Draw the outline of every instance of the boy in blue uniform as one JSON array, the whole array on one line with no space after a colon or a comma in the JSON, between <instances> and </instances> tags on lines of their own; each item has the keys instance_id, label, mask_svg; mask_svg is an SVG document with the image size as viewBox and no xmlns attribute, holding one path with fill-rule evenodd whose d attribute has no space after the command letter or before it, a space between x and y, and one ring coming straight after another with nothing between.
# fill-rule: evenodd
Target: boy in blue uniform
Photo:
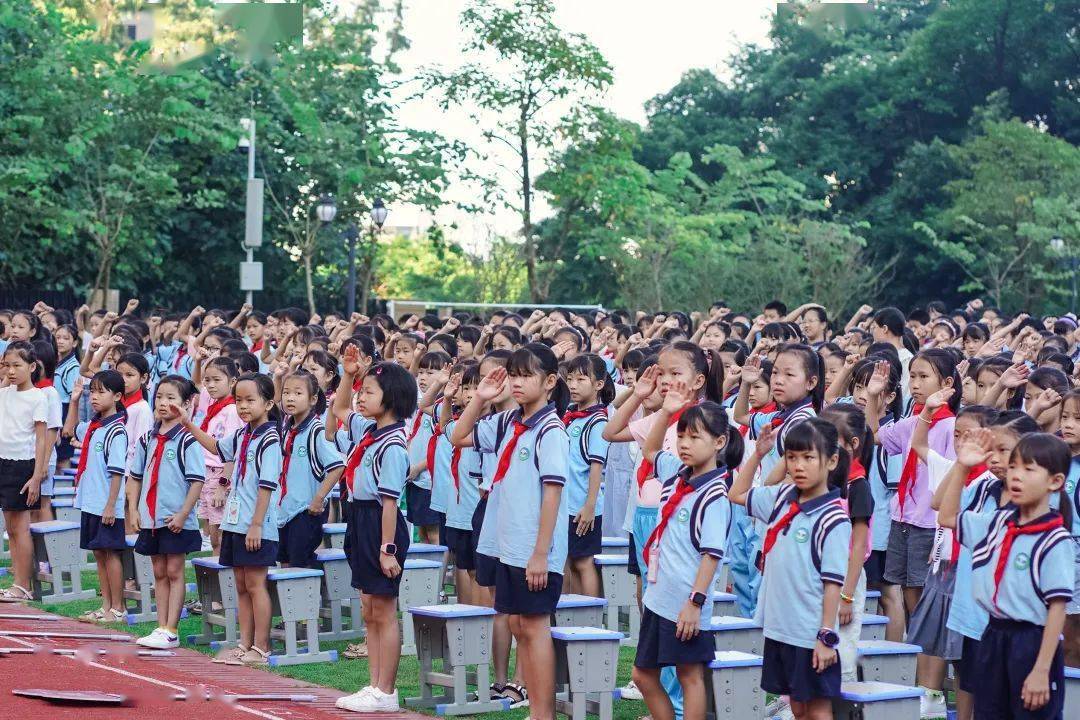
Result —
<instances>
[{"instance_id":1,"label":"boy in blue uniform","mask_svg":"<svg viewBox=\"0 0 1080 720\"><path fill-rule=\"evenodd\" d=\"M460 372L453 375L444 390L443 417L444 432L440 440L440 449L444 443L449 454L449 475L451 482L446 515L445 535L448 547L454 558L458 602L477 605L476 586L475 541L473 537L473 517L480 498L480 486L483 481L481 454L472 447L454 447L448 442L457 421L448 411L451 398L458 407L463 407L471 401L479 380L479 364L471 363Z\"/></svg>"}]
</instances>

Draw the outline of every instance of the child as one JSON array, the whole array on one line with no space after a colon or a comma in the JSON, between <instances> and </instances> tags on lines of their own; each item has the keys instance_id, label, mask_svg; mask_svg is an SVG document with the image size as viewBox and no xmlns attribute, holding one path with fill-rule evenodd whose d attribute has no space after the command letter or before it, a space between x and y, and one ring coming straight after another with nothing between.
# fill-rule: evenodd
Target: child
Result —
<instances>
[{"instance_id":1,"label":"child","mask_svg":"<svg viewBox=\"0 0 1080 720\"><path fill-rule=\"evenodd\" d=\"M127 470L129 440L124 422L126 415L123 407L124 379L116 370L104 370L95 374L90 383L90 405L94 413L93 420L75 425L77 413L69 412L63 431L66 436L74 436L82 448L75 480L76 494L74 505L81 509L81 527L80 548L94 551L103 607L83 613L82 619L94 622L119 622L126 618L122 576L121 552L126 549L124 476ZM78 384L72 396L71 407L75 408L82 393L82 384Z\"/></svg>"},{"instance_id":2,"label":"child","mask_svg":"<svg viewBox=\"0 0 1080 720\"><path fill-rule=\"evenodd\" d=\"M32 522L48 521L54 519L52 507L53 483L58 461L57 440L63 425L62 403L58 391L54 385L54 378L57 359L55 347L51 341L40 339L31 343L38 367L34 375L34 385L45 393L48 403L46 443L50 453L46 475L41 484L39 491L41 501L38 509L32 512Z\"/></svg>"},{"instance_id":3,"label":"child","mask_svg":"<svg viewBox=\"0 0 1080 720\"><path fill-rule=\"evenodd\" d=\"M609 444L602 436L607 420L607 407L614 399L614 385L603 360L595 354L580 354L566 364L565 376L573 406L562 418L571 442L570 475L565 489L570 520L568 526L567 577L569 581L569 591L595 597L601 597L600 579L592 558L602 552L602 511L604 499L602 480Z\"/></svg>"},{"instance_id":4,"label":"child","mask_svg":"<svg viewBox=\"0 0 1080 720\"><path fill-rule=\"evenodd\" d=\"M200 430L217 440L231 436L243 427L236 408L233 390L239 372L234 361L226 357L217 357L208 362L201 374L202 386L199 405L203 414L199 424ZM225 501L231 487L230 480L232 465L223 463L217 453L204 449L205 482L202 486L197 518L205 524L214 554L220 552L221 526Z\"/></svg>"},{"instance_id":5,"label":"child","mask_svg":"<svg viewBox=\"0 0 1080 720\"><path fill-rule=\"evenodd\" d=\"M61 402L62 422L66 417L71 394L75 383L78 378L81 355L81 345L77 331L72 325L60 325L54 334L59 361L54 375L54 386ZM58 468L62 469L67 467L73 455L73 449L68 439L61 438L57 451Z\"/></svg>"},{"instance_id":6,"label":"child","mask_svg":"<svg viewBox=\"0 0 1080 720\"><path fill-rule=\"evenodd\" d=\"M338 450L326 437L321 417L326 401L314 375L303 370L298 370L283 378L281 393L281 405L287 417L281 429L282 443L282 464L278 513L279 541L278 561L284 567L314 567L315 553L323 538L323 525L327 519L326 498L342 474L344 464Z\"/></svg>"},{"instance_id":7,"label":"child","mask_svg":"<svg viewBox=\"0 0 1080 720\"><path fill-rule=\"evenodd\" d=\"M137 554L150 556L153 568L158 619L158 627L137 641L138 646L168 651L179 646L177 629L185 593L185 567L187 554L199 551L202 543L197 520L192 513L199 498L205 478L203 452L193 437L183 430L179 417L171 412L176 405L189 411L196 390L191 382L179 375L166 375L158 382L154 397L155 426L150 433L138 440L128 475L133 482L128 486L130 515L139 534L134 550Z\"/></svg>"},{"instance_id":8,"label":"child","mask_svg":"<svg viewBox=\"0 0 1080 720\"><path fill-rule=\"evenodd\" d=\"M682 690L684 718L704 718L706 709L704 666L712 660L715 650L712 633L706 630L711 620L711 612L701 613L711 597L713 584L726 547L731 518L727 494L728 466L742 460L742 438L729 426L725 409L711 401L695 405L686 383L678 380L667 393L642 453L655 466L657 477L663 478L660 520L644 547L649 583L645 593L641 631L632 676L655 720L669 720L675 717L674 707L660 680L660 668L674 666ZM678 412L678 456L660 450L670 416Z\"/></svg>"},{"instance_id":9,"label":"child","mask_svg":"<svg viewBox=\"0 0 1080 720\"><path fill-rule=\"evenodd\" d=\"M214 661L232 665L267 665L270 652L271 605L266 583L267 568L275 564L278 553L277 515L281 454L277 422L279 413L273 402L274 388L272 380L264 374L245 374L238 378L232 389L238 416L246 425L232 434L217 440L192 422L190 415L178 406L173 406L183 426L206 449L217 454L224 463L233 462L231 485L224 509L219 559L222 565L234 568L238 591L240 636L237 647L222 649Z\"/></svg>"},{"instance_id":10,"label":"child","mask_svg":"<svg viewBox=\"0 0 1080 720\"><path fill-rule=\"evenodd\" d=\"M474 361L462 364L443 389L444 398L441 411L441 423L445 429L436 452L441 455L444 445L450 456L448 463L452 488L449 494L445 532L447 545L454 558L456 594L460 603L476 604L475 562L472 520L479 500L480 486L483 480L480 454L473 448L454 447L448 442L457 418L449 406L460 408L470 403L480 379L478 363Z\"/></svg>"},{"instance_id":11,"label":"child","mask_svg":"<svg viewBox=\"0 0 1080 720\"><path fill-rule=\"evenodd\" d=\"M33 375L39 367L30 343L17 341L9 344L3 354L3 385L0 389L0 503L8 535L14 576L12 586L0 591L0 602L21 602L33 599L30 590L33 559L31 535L29 529L31 511L39 507L41 485L45 477L49 455L47 436L48 403L45 394L33 384Z\"/></svg>"},{"instance_id":12,"label":"child","mask_svg":"<svg viewBox=\"0 0 1080 720\"><path fill-rule=\"evenodd\" d=\"M790 477L791 482L752 487L761 459L774 450L778 428L766 427L729 492L730 502L746 506L750 515L768 525L758 563L764 577L758 611L765 639L761 687L767 692L788 696L795 719L832 718L831 699L840 693L841 672L839 664L837 622L840 597L850 554L851 524L840 502L847 484L849 462L834 425L818 418L808 418L794 426L786 435L784 455L774 468L775 478Z\"/></svg>"},{"instance_id":13,"label":"child","mask_svg":"<svg viewBox=\"0 0 1080 720\"><path fill-rule=\"evenodd\" d=\"M367 641L371 685L337 700L336 707L356 712L385 712L399 710L398 692L395 687L401 650L396 602L401 580L401 572L409 544L406 522L397 505L406 482L409 461L405 441L404 420L417 411L417 383L404 367L383 361L372 366L362 379L355 413L351 407L353 380L360 369L359 350L350 345L343 358L343 370L334 403L334 415L345 425L349 446L348 457L343 475L347 496L345 549L352 569L352 586L360 590Z\"/></svg>"},{"instance_id":14,"label":"child","mask_svg":"<svg viewBox=\"0 0 1080 720\"><path fill-rule=\"evenodd\" d=\"M1005 493L1009 504L994 513L960 510L963 482L977 466L986 464L993 446L993 435L987 428L968 433L958 447L956 463L949 474L937 520L944 527L955 528L960 543L972 552L972 581L970 587L977 604L991 617L975 653L974 713L976 718L1061 718L1064 700L1064 668L1060 637L1064 625L1066 605L1073 596L1075 554L1067 527L1071 522L1068 501L1062 502L1063 515L1051 510L1051 497L1060 493L1071 463L1068 448L1063 441L1042 432L1023 437L1010 454Z\"/></svg>"},{"instance_id":15,"label":"child","mask_svg":"<svg viewBox=\"0 0 1080 720\"><path fill-rule=\"evenodd\" d=\"M846 497L843 502L851 523L851 545L846 573L840 596L839 623L841 675L843 681L858 681L857 651L865 605L866 577L863 567L870 555L871 549L870 537L874 506L866 468L873 460L873 441L862 410L851 404L834 404L823 411L821 417L835 426L839 434L840 445L851 459L847 478Z\"/></svg>"},{"instance_id":16,"label":"child","mask_svg":"<svg viewBox=\"0 0 1080 720\"><path fill-rule=\"evenodd\" d=\"M558 416L568 402L568 391L558 372L558 362L550 347L532 342L511 355L506 369L497 368L480 382L472 401L463 411L450 440L454 445L464 447L472 442L479 451L498 455L489 508L495 507L494 518L499 562L495 569L495 609L508 615L510 628L518 642L518 654L524 661L525 680L530 702L530 716L536 720L554 720L554 649L550 634L550 618L562 589L568 528L566 502L562 490L568 475L569 440ZM500 397L507 382L520 409L478 421L485 406Z\"/></svg>"},{"instance_id":17,"label":"child","mask_svg":"<svg viewBox=\"0 0 1080 720\"><path fill-rule=\"evenodd\" d=\"M129 464L134 455L136 441L149 432L153 423L153 413L147 400L146 386L149 380L149 364L144 355L136 352L129 352L122 355L116 363L116 371L120 373L124 381L124 395L122 401L125 412L125 424L129 445L125 469Z\"/></svg>"},{"instance_id":18,"label":"child","mask_svg":"<svg viewBox=\"0 0 1080 720\"><path fill-rule=\"evenodd\" d=\"M415 416L410 419L407 435L410 465L409 482L406 488L406 505L409 522L418 528L421 541L433 544L439 544L440 527L445 523L445 517L432 508L433 478L428 463L429 447L434 450L433 439L441 432L434 412L428 412L426 408L418 408ZM419 391L424 394L446 374L450 363L450 357L441 352L430 352L422 357L416 379Z\"/></svg>"},{"instance_id":19,"label":"child","mask_svg":"<svg viewBox=\"0 0 1080 720\"><path fill-rule=\"evenodd\" d=\"M1073 390L1065 395L1060 406L1060 430L1063 441L1067 444L1072 458L1065 484L1065 494L1070 502L1070 510L1072 517L1071 535L1075 538L1080 538L1080 456L1080 396L1080 391ZM1065 664L1072 667L1080 666L1080 540L1076 540L1076 568L1077 584L1074 588L1073 598L1067 607L1067 615L1065 629Z\"/></svg>"}]
</instances>

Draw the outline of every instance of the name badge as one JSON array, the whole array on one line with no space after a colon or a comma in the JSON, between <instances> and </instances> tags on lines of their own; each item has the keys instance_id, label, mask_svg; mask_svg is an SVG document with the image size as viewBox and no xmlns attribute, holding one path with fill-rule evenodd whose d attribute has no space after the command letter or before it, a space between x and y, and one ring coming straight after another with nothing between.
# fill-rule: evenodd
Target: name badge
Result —
<instances>
[{"instance_id":1,"label":"name badge","mask_svg":"<svg viewBox=\"0 0 1080 720\"><path fill-rule=\"evenodd\" d=\"M240 505L238 498L234 497L227 502L224 517L225 524L235 525L239 523Z\"/></svg>"},{"instance_id":2,"label":"name badge","mask_svg":"<svg viewBox=\"0 0 1080 720\"><path fill-rule=\"evenodd\" d=\"M656 583L658 579L659 561L659 548L655 542L648 550L648 564L647 581L650 583Z\"/></svg>"}]
</instances>

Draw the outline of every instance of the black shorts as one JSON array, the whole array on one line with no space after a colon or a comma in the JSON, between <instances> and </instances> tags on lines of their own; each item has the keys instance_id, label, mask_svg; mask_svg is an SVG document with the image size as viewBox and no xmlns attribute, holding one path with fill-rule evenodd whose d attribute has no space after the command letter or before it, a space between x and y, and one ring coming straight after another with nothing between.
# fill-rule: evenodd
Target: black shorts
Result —
<instances>
[{"instance_id":1,"label":"black shorts","mask_svg":"<svg viewBox=\"0 0 1080 720\"><path fill-rule=\"evenodd\" d=\"M21 490L34 474L35 460L16 460L0 458L0 509L8 511L24 511L40 508L40 498L33 504L26 504L26 493Z\"/></svg>"},{"instance_id":2,"label":"black shorts","mask_svg":"<svg viewBox=\"0 0 1080 720\"><path fill-rule=\"evenodd\" d=\"M227 531L222 531L219 549L219 563L224 566L233 567L271 567L277 564L278 545L277 541L262 540L260 548L256 552L251 552L246 549L246 534Z\"/></svg>"},{"instance_id":3,"label":"black shorts","mask_svg":"<svg viewBox=\"0 0 1080 720\"><path fill-rule=\"evenodd\" d=\"M398 597L402 574L391 580L383 574L380 563L382 540L382 503L372 500L345 502L346 530L344 544L344 550L352 572L351 586L364 594ZM405 517L398 510L394 542L398 562L403 568L410 543ZM393 502L389 498L384 502Z\"/></svg>"},{"instance_id":4,"label":"black shorts","mask_svg":"<svg viewBox=\"0 0 1080 720\"><path fill-rule=\"evenodd\" d=\"M447 527L446 532L447 547L454 556L454 566L459 570L476 570L474 551L473 531Z\"/></svg>"},{"instance_id":5,"label":"black shorts","mask_svg":"<svg viewBox=\"0 0 1080 720\"><path fill-rule=\"evenodd\" d=\"M168 555L180 554L184 555L201 551L202 537L199 530L184 529L176 534L167 528L159 528L155 530L144 529L140 530L133 551L143 556Z\"/></svg>"},{"instance_id":6,"label":"black shorts","mask_svg":"<svg viewBox=\"0 0 1080 720\"><path fill-rule=\"evenodd\" d=\"M974 684L975 718L1012 718L1016 720L1049 720L1062 717L1065 691L1063 653L1060 639L1053 657L1049 673L1050 700L1046 705L1035 711L1025 710L1021 694L1022 688L1036 661L1042 640L1043 627L1030 623L991 618L976 651L977 671Z\"/></svg>"},{"instance_id":7,"label":"black shorts","mask_svg":"<svg viewBox=\"0 0 1080 720\"><path fill-rule=\"evenodd\" d=\"M405 491L406 512L408 521L416 526L433 526L439 524L440 514L430 509L431 493L430 489L423 489L410 482L406 484Z\"/></svg>"},{"instance_id":8,"label":"black shorts","mask_svg":"<svg viewBox=\"0 0 1080 720\"><path fill-rule=\"evenodd\" d=\"M563 577L560 573L547 572L547 586L542 590L533 591L528 588L524 569L497 561L495 569L495 598L494 609L499 613L510 615L549 615L555 611L562 589Z\"/></svg>"},{"instance_id":9,"label":"black shorts","mask_svg":"<svg viewBox=\"0 0 1080 720\"><path fill-rule=\"evenodd\" d=\"M866 560L864 564L864 569L866 576L866 581L868 586L885 584L884 577L886 552L883 550L874 550Z\"/></svg>"},{"instance_id":10,"label":"black shorts","mask_svg":"<svg viewBox=\"0 0 1080 720\"><path fill-rule=\"evenodd\" d=\"M71 439L63 436L60 432L56 449L58 462L68 460L72 458L74 453L74 448L71 443ZM66 422L69 406L69 402L62 402L61 405L62 422Z\"/></svg>"},{"instance_id":11,"label":"black shorts","mask_svg":"<svg viewBox=\"0 0 1080 720\"><path fill-rule=\"evenodd\" d=\"M446 534L445 513L435 512L438 517L438 527L439 531L438 536L438 544L448 547L447 537Z\"/></svg>"},{"instance_id":12,"label":"black shorts","mask_svg":"<svg viewBox=\"0 0 1080 720\"><path fill-rule=\"evenodd\" d=\"M480 553L477 549L484 520L488 499L487 495L483 495L476 506L472 519L472 525L473 529L472 538L473 559L477 584L483 587L490 588L495 588L495 572L498 562L496 558Z\"/></svg>"},{"instance_id":13,"label":"black shorts","mask_svg":"<svg viewBox=\"0 0 1080 720\"><path fill-rule=\"evenodd\" d=\"M627 570L629 574L640 577L641 575L641 570L638 562L636 544L633 534L629 532L629 556Z\"/></svg>"},{"instance_id":14,"label":"black shorts","mask_svg":"<svg viewBox=\"0 0 1080 720\"><path fill-rule=\"evenodd\" d=\"M578 536L576 530L576 522L571 514L568 525L568 534L567 555L568 559L576 559L598 555L602 553L602 515L595 515L594 524L591 530L583 536Z\"/></svg>"},{"instance_id":15,"label":"black shorts","mask_svg":"<svg viewBox=\"0 0 1080 720\"><path fill-rule=\"evenodd\" d=\"M279 545L277 557L278 562L287 564L291 567L302 567L315 568L315 552L321 545L323 538L323 524L328 520L328 509L324 509L320 515L311 515L305 508L279 529Z\"/></svg>"},{"instance_id":16,"label":"black shorts","mask_svg":"<svg viewBox=\"0 0 1080 720\"><path fill-rule=\"evenodd\" d=\"M764 643L761 688L767 692L779 695L789 695L794 702L807 702L815 699L838 697L841 691L841 669L839 659L825 671L820 673L814 670L812 662L813 650L796 646L765 638Z\"/></svg>"},{"instance_id":17,"label":"black shorts","mask_svg":"<svg viewBox=\"0 0 1080 720\"><path fill-rule=\"evenodd\" d=\"M682 641L676 637L676 623L656 614L646 607L642 613L639 635L634 665L643 669L654 669L672 666L694 664L706 664L713 660L716 651L713 633L709 631L702 631L690 641Z\"/></svg>"},{"instance_id":18,"label":"black shorts","mask_svg":"<svg viewBox=\"0 0 1080 720\"><path fill-rule=\"evenodd\" d=\"M83 511L81 517L80 548L86 550L123 550L127 548L124 518L116 518L111 526L103 524L101 516Z\"/></svg>"},{"instance_id":19,"label":"black shorts","mask_svg":"<svg viewBox=\"0 0 1080 720\"><path fill-rule=\"evenodd\" d=\"M961 658L956 662L959 677L958 682L959 689L965 692L972 693L976 692L978 688L977 678L981 672L978 662L978 657L980 641L964 635L962 643Z\"/></svg>"}]
</instances>

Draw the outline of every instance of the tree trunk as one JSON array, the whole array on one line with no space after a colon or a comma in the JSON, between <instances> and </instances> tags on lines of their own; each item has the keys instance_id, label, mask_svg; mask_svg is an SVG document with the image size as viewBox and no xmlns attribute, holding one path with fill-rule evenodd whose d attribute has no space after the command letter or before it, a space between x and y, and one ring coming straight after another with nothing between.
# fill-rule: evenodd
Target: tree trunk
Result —
<instances>
[{"instance_id":1,"label":"tree trunk","mask_svg":"<svg viewBox=\"0 0 1080 720\"><path fill-rule=\"evenodd\" d=\"M525 261L531 301L535 303L543 302L543 298L539 288L536 270L536 248L534 242L531 218L531 178L530 173L528 139L528 129L526 117L526 106L522 106L518 128L519 150L522 168L522 217Z\"/></svg>"},{"instance_id":2,"label":"tree trunk","mask_svg":"<svg viewBox=\"0 0 1080 720\"><path fill-rule=\"evenodd\" d=\"M362 279L360 299L356 311L366 315L367 308L373 276L374 264L375 259L373 253L369 253L365 261L364 271Z\"/></svg>"},{"instance_id":3,"label":"tree trunk","mask_svg":"<svg viewBox=\"0 0 1080 720\"><path fill-rule=\"evenodd\" d=\"M313 248L309 247L303 251L303 257L307 298L309 306L309 313L313 315L316 313L313 291L312 266L312 256Z\"/></svg>"},{"instance_id":4,"label":"tree trunk","mask_svg":"<svg viewBox=\"0 0 1080 720\"><path fill-rule=\"evenodd\" d=\"M98 238L97 243L101 250L101 254L95 279L90 295L87 302L92 304L95 292L101 291L102 305L103 307L107 305L107 296L110 277L111 256L110 249L110 243Z\"/></svg>"}]
</instances>

